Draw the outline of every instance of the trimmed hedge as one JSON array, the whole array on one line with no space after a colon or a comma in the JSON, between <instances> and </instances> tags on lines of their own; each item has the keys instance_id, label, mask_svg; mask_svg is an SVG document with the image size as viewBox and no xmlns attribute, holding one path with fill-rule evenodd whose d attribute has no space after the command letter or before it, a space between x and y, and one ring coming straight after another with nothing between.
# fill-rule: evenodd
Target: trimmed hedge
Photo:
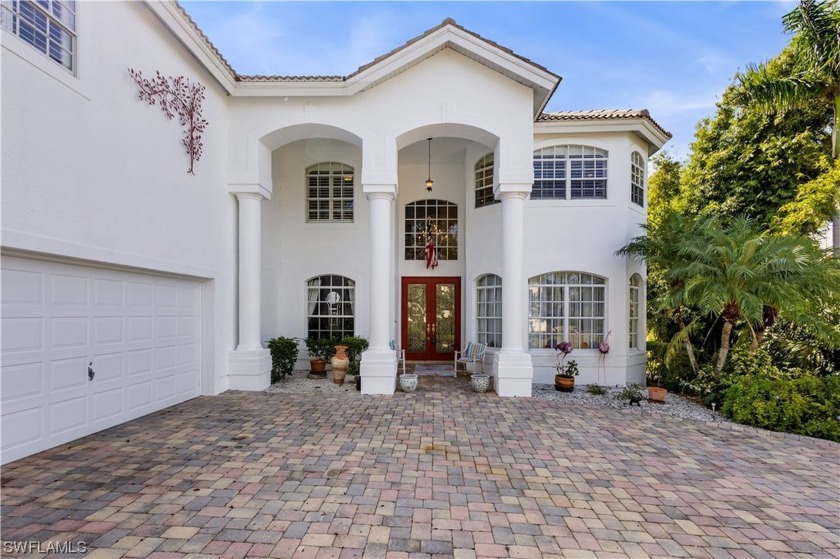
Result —
<instances>
[{"instance_id":1,"label":"trimmed hedge","mask_svg":"<svg viewBox=\"0 0 840 559\"><path fill-rule=\"evenodd\" d=\"M270 350L272 360L271 381L272 385L284 379L293 370L297 360L299 350L296 338L277 337L272 339L267 342L268 349Z\"/></svg>"},{"instance_id":2,"label":"trimmed hedge","mask_svg":"<svg viewBox=\"0 0 840 559\"><path fill-rule=\"evenodd\" d=\"M724 414L736 422L766 429L815 437L840 442L840 376L821 377L807 376L792 379L774 378L762 375L746 375L737 379L726 392L722 408Z\"/></svg>"}]
</instances>

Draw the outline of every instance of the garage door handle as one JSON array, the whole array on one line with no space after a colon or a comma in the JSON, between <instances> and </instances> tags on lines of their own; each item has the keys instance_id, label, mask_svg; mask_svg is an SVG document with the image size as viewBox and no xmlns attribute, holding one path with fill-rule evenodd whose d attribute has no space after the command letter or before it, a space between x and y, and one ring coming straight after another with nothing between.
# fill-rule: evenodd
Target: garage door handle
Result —
<instances>
[{"instance_id":1,"label":"garage door handle","mask_svg":"<svg viewBox=\"0 0 840 559\"><path fill-rule=\"evenodd\" d=\"M95 374L95 372L92 368L92 362L90 362L88 369L88 377L91 382L94 378Z\"/></svg>"}]
</instances>

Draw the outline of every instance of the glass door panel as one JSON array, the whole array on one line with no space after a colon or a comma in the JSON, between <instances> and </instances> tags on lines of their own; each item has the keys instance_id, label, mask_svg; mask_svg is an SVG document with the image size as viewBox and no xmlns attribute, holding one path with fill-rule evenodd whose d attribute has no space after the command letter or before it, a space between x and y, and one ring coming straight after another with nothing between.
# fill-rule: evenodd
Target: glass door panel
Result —
<instances>
[{"instance_id":1,"label":"glass door panel","mask_svg":"<svg viewBox=\"0 0 840 559\"><path fill-rule=\"evenodd\" d=\"M419 361L446 361L452 359L460 343L460 278L415 278L402 278L402 347L406 348L407 359Z\"/></svg>"}]
</instances>

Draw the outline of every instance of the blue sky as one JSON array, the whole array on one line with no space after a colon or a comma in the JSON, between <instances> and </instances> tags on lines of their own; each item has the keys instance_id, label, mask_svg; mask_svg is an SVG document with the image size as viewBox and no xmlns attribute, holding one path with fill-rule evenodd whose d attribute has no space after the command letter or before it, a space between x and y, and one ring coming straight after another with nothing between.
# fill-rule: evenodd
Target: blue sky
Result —
<instances>
[{"instance_id":1,"label":"blue sky","mask_svg":"<svg viewBox=\"0 0 840 559\"><path fill-rule=\"evenodd\" d=\"M686 158L696 122L714 114L714 105L735 73L750 63L774 57L790 39L782 32L781 17L796 5L789 1L759 2L373 2L215 2L182 0L182 5L240 74L319 75L345 75L450 17L472 31L497 42L564 77L546 111L594 109L647 108L659 123L675 135L665 148L680 159Z\"/></svg>"}]
</instances>

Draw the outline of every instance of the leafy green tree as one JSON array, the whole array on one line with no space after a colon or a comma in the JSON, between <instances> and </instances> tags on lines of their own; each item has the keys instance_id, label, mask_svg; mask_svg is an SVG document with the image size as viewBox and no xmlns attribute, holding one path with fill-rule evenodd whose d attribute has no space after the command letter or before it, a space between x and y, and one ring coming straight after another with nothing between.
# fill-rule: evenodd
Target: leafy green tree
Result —
<instances>
[{"instance_id":1,"label":"leafy green tree","mask_svg":"<svg viewBox=\"0 0 840 559\"><path fill-rule=\"evenodd\" d=\"M796 199L800 184L819 177L831 166L824 156L828 149L830 140L827 130L831 115L826 106L815 99L796 111L767 112L757 107L743 107L736 104L736 87L731 84L724 93L714 117L699 122L688 162L681 174L680 197L673 206L689 214L715 215L725 220L738 216L750 217L761 227L769 227L774 221L781 207ZM821 223L811 233L822 227Z\"/></svg>"},{"instance_id":2,"label":"leafy green tree","mask_svg":"<svg viewBox=\"0 0 840 559\"><path fill-rule=\"evenodd\" d=\"M836 0L800 0L799 6L782 18L785 31L794 35L779 61L749 67L746 73L739 77L738 100L742 103L750 104L772 110L798 109L811 104L817 99L834 113L831 123L832 137L832 158L840 158L840 11ZM836 252L840 249L840 203L835 200L833 244Z\"/></svg>"},{"instance_id":3,"label":"leafy green tree","mask_svg":"<svg viewBox=\"0 0 840 559\"><path fill-rule=\"evenodd\" d=\"M650 229L655 231L659 225L670 211L674 209L680 196L680 180L683 165L668 153L664 151L653 156L650 161L654 170L651 174L648 181L648 218L647 222Z\"/></svg>"}]
</instances>

